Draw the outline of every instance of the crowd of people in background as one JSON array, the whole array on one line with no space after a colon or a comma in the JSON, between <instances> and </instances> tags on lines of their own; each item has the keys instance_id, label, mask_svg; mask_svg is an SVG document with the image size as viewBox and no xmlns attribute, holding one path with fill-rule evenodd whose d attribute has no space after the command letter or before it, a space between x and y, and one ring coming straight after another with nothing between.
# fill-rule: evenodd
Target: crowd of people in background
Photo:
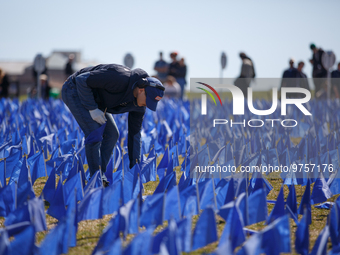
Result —
<instances>
[{"instance_id":1,"label":"crowd of people in background","mask_svg":"<svg viewBox=\"0 0 340 255\"><path fill-rule=\"evenodd\" d=\"M185 61L182 56L180 59L177 52L170 52L170 62L165 61L162 52L159 52L159 59L154 63L155 76L165 85L165 96L168 97L183 99L184 89L187 84L186 80L187 68ZM312 75L314 86L315 98L319 99L323 99L327 98L327 78L328 72L324 66L322 61L324 50L311 43L310 48L312 51L312 57L309 61L312 66ZM280 89L284 87L296 87L311 90L307 76L303 71L305 65L304 61L298 61L295 67L295 61L292 57L289 61L289 67L283 72ZM234 84L241 89L245 97L247 97L247 90L255 76L255 70L253 61L246 53L242 52L239 55L242 62L240 75L235 79ZM46 68L39 76L33 68L32 73L34 85L27 90L28 97L37 98L37 90L38 78L40 81L42 91L41 96L45 99L49 98L51 89L48 74ZM340 61L336 69L331 72L331 98L340 98ZM0 69L0 97L9 97L9 89L10 83L7 75ZM73 65L74 58L74 54L70 54L64 69L65 79L75 72ZM290 98L298 98L305 95L298 93L290 93L286 96Z\"/></svg>"},{"instance_id":2,"label":"crowd of people in background","mask_svg":"<svg viewBox=\"0 0 340 255\"><path fill-rule=\"evenodd\" d=\"M316 99L327 99L327 77L328 73L322 62L323 54L326 54L321 48L317 48L315 44L311 43L310 48L312 51L312 57L309 61L312 65L312 76L315 89L314 90ZM305 64L303 61L299 61L297 67L294 66L295 62L292 57L289 61L289 68L284 71L282 78L280 89L283 87L296 87L305 89L310 90L309 82L308 81L307 76L302 70ZM340 61L337 66L337 69L331 72L331 98L340 98ZM304 95L300 93L289 93L287 96L290 98L295 98L304 97Z\"/></svg>"},{"instance_id":3,"label":"crowd of people in background","mask_svg":"<svg viewBox=\"0 0 340 255\"><path fill-rule=\"evenodd\" d=\"M163 53L159 52L159 60L154 64L154 69L157 73L156 77L163 82L166 88L165 93L165 97L183 98L184 90L186 83L186 79L185 79L187 68L183 58L178 59L178 52L171 52L170 55L171 62L167 63L163 58ZM322 62L322 57L325 52L320 48L316 48L315 44L311 44L310 48L312 51L312 57L309 61L312 65L312 76L315 89L315 98L320 99L327 99L327 71ZM307 76L303 71L305 64L304 60L297 62L297 66L295 66L295 61L292 57L289 61L289 68L284 71L282 77L280 88L285 87L303 88L311 91ZM240 75L234 80L234 85L240 88L246 98L247 96L247 90L256 75L253 61L246 53L242 52L239 55L242 62ZM337 69L331 72L331 92L332 98L340 98L340 61L337 66ZM304 97L304 94L300 93L288 93L287 98L297 98Z\"/></svg>"},{"instance_id":4,"label":"crowd of people in background","mask_svg":"<svg viewBox=\"0 0 340 255\"><path fill-rule=\"evenodd\" d=\"M163 58L163 53L161 52L159 53L160 59L154 64L154 70L158 73L155 77L159 79L163 83L165 87L165 97L183 98L185 85L187 84L186 79L187 67L183 58L178 59L178 53L174 52L170 53L171 62L167 63Z\"/></svg>"}]
</instances>

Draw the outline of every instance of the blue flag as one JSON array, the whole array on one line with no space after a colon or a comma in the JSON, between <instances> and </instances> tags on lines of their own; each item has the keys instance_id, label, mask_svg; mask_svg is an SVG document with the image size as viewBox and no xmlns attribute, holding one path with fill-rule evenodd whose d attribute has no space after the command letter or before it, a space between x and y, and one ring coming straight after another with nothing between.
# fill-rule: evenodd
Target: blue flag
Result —
<instances>
[{"instance_id":1,"label":"blue flag","mask_svg":"<svg viewBox=\"0 0 340 255\"><path fill-rule=\"evenodd\" d=\"M24 205L25 206L20 207L13 212L9 214L4 223L5 226L8 226L23 222L31 222L31 224L35 226L35 231L38 232L47 230L46 223L44 208L44 204L42 200L38 198L34 198L30 200Z\"/></svg>"},{"instance_id":2,"label":"blue flag","mask_svg":"<svg viewBox=\"0 0 340 255\"><path fill-rule=\"evenodd\" d=\"M39 248L39 253L41 254L58 255L63 253L64 243L64 238L66 226L66 224L64 220L59 222L59 224L50 231L42 242Z\"/></svg>"},{"instance_id":3,"label":"blue flag","mask_svg":"<svg viewBox=\"0 0 340 255\"><path fill-rule=\"evenodd\" d=\"M139 165L137 164L135 164L132 169L129 170L131 171L126 172L124 176L123 186L124 188L124 194L123 192L124 198L124 204L131 200L132 199L137 197L134 197L134 196L136 188L138 191L140 188L140 186L138 178L138 173L140 176L140 172Z\"/></svg>"},{"instance_id":4,"label":"blue flag","mask_svg":"<svg viewBox=\"0 0 340 255\"><path fill-rule=\"evenodd\" d=\"M176 186L176 174L177 173L173 172L171 174L166 176L165 178L161 179L159 183L154 192L154 194L161 193L165 192L165 190L169 190L173 187Z\"/></svg>"},{"instance_id":5,"label":"blue flag","mask_svg":"<svg viewBox=\"0 0 340 255\"><path fill-rule=\"evenodd\" d=\"M63 241L63 253L67 254L68 252L68 247L75 247L76 245L76 240L77 242L76 235L78 226L77 223L77 207L76 198L74 194L72 194L73 200L72 198L68 206L65 217L63 219L65 225Z\"/></svg>"},{"instance_id":6,"label":"blue flag","mask_svg":"<svg viewBox=\"0 0 340 255\"><path fill-rule=\"evenodd\" d=\"M297 223L298 216L297 213L297 202L296 197L295 186L294 184L289 186L289 192L286 203L286 212L289 213L296 223Z\"/></svg>"},{"instance_id":7,"label":"blue flag","mask_svg":"<svg viewBox=\"0 0 340 255\"><path fill-rule=\"evenodd\" d=\"M295 235L296 236L295 243L295 250L300 254L304 255L308 255L309 253L309 228L307 210L305 210L305 214L298 224L297 229Z\"/></svg>"},{"instance_id":8,"label":"blue flag","mask_svg":"<svg viewBox=\"0 0 340 255\"><path fill-rule=\"evenodd\" d=\"M263 221L267 219L268 212L267 211L266 191L262 188L263 189L259 189L251 194L248 198L248 219L249 221L247 225L249 225Z\"/></svg>"},{"instance_id":9,"label":"blue flag","mask_svg":"<svg viewBox=\"0 0 340 255\"><path fill-rule=\"evenodd\" d=\"M26 183L20 186L18 186L17 191L17 197L16 201L17 203L17 207L23 206L25 202L26 203L28 199L31 199L35 197L35 194L32 186L30 181L27 181Z\"/></svg>"},{"instance_id":10,"label":"blue flag","mask_svg":"<svg viewBox=\"0 0 340 255\"><path fill-rule=\"evenodd\" d=\"M89 144L99 142L103 140L103 135L106 125L106 123L102 125L97 129L91 132L85 140L85 144Z\"/></svg>"},{"instance_id":11,"label":"blue flag","mask_svg":"<svg viewBox=\"0 0 340 255\"><path fill-rule=\"evenodd\" d=\"M16 207L15 201L16 185L15 183L11 184L6 186L7 187L0 188L0 216L6 217L9 213L14 211Z\"/></svg>"},{"instance_id":12,"label":"blue flag","mask_svg":"<svg viewBox=\"0 0 340 255\"><path fill-rule=\"evenodd\" d=\"M103 187L99 187L97 188L91 189L85 196L83 200L79 203L78 208L78 216L77 221L79 222L83 220L97 219L102 218L101 201L103 200L101 199L103 191Z\"/></svg>"},{"instance_id":13,"label":"blue flag","mask_svg":"<svg viewBox=\"0 0 340 255\"><path fill-rule=\"evenodd\" d=\"M269 216L268 220L268 224L281 217L285 215L285 205L284 200L283 187L281 187L277 200L274 207Z\"/></svg>"},{"instance_id":14,"label":"blue flag","mask_svg":"<svg viewBox=\"0 0 340 255\"><path fill-rule=\"evenodd\" d=\"M224 204L226 204L232 201L234 201L235 197L234 180L233 176L232 178L231 176L229 183L228 181L228 188L227 193L225 197Z\"/></svg>"},{"instance_id":15,"label":"blue flag","mask_svg":"<svg viewBox=\"0 0 340 255\"><path fill-rule=\"evenodd\" d=\"M264 185L265 185L267 193L267 196L273 188L271 184L268 182L266 178L264 178L261 172L256 172L254 173L253 174L251 181L250 179L250 184L248 189L249 193L253 192L259 189L262 189Z\"/></svg>"},{"instance_id":16,"label":"blue flag","mask_svg":"<svg viewBox=\"0 0 340 255\"><path fill-rule=\"evenodd\" d=\"M198 249L218 240L217 237L217 231L215 217L214 210L211 208L206 208L202 213L199 218L195 227L193 234L192 246L192 250L194 250Z\"/></svg>"},{"instance_id":17,"label":"blue flag","mask_svg":"<svg viewBox=\"0 0 340 255\"><path fill-rule=\"evenodd\" d=\"M103 215L111 214L119 210L119 208L124 198L123 196L123 192L122 181L120 180L113 184L103 190L102 205Z\"/></svg>"},{"instance_id":18,"label":"blue flag","mask_svg":"<svg viewBox=\"0 0 340 255\"><path fill-rule=\"evenodd\" d=\"M164 173L164 169L167 168L168 168L169 160L169 148L168 146L164 153L162 159L158 165L157 168L157 174L159 175L158 171L161 171L162 168L163 170L162 172ZM162 176L159 176L159 179L163 178L163 174Z\"/></svg>"},{"instance_id":19,"label":"blue flag","mask_svg":"<svg viewBox=\"0 0 340 255\"><path fill-rule=\"evenodd\" d=\"M106 177L108 182L111 184L112 184L113 180L112 182L112 177L114 169L114 165L113 167L114 162L112 161L114 161L113 157L111 157L109 162L106 168L106 172L104 173Z\"/></svg>"},{"instance_id":20,"label":"blue flag","mask_svg":"<svg viewBox=\"0 0 340 255\"><path fill-rule=\"evenodd\" d=\"M100 255L100 252L105 252L105 254L110 255L121 255L122 253L122 241L119 237L118 239L116 239L112 242L109 243L109 242L105 240L106 241L105 246L102 246L102 244L98 242L97 246L93 252L92 254L94 255L99 253Z\"/></svg>"},{"instance_id":21,"label":"blue flag","mask_svg":"<svg viewBox=\"0 0 340 255\"><path fill-rule=\"evenodd\" d=\"M112 183L110 184L114 184L116 182L120 180L123 181L123 175L122 170L118 170L112 174Z\"/></svg>"},{"instance_id":22,"label":"blue flag","mask_svg":"<svg viewBox=\"0 0 340 255\"><path fill-rule=\"evenodd\" d=\"M1 160L3 161L0 161L0 179L1 185L0 187L3 187L7 185L6 180L5 165L5 160Z\"/></svg>"},{"instance_id":23,"label":"blue flag","mask_svg":"<svg viewBox=\"0 0 340 255\"><path fill-rule=\"evenodd\" d=\"M92 176L90 180L87 184L84 189L84 193L85 195L91 191L92 189L100 187L103 187L101 176L100 170L97 170L95 174Z\"/></svg>"},{"instance_id":24,"label":"blue flag","mask_svg":"<svg viewBox=\"0 0 340 255\"><path fill-rule=\"evenodd\" d=\"M7 231L4 229L0 229L0 253L3 254L11 254L11 250L10 243Z\"/></svg>"},{"instance_id":25,"label":"blue flag","mask_svg":"<svg viewBox=\"0 0 340 255\"><path fill-rule=\"evenodd\" d=\"M213 207L214 209L218 209L216 208L215 207L216 199L213 184L214 186L214 179L210 179L204 186L204 188L202 193L200 196L200 209L204 209L203 210L208 207Z\"/></svg>"},{"instance_id":26,"label":"blue flag","mask_svg":"<svg viewBox=\"0 0 340 255\"><path fill-rule=\"evenodd\" d=\"M165 242L168 240L169 236L169 228L167 228L162 231L156 234L158 235L154 236L152 247L152 253L155 254L159 254L160 252L161 245L164 245L164 241Z\"/></svg>"},{"instance_id":27,"label":"blue flag","mask_svg":"<svg viewBox=\"0 0 340 255\"><path fill-rule=\"evenodd\" d=\"M320 177L316 180L312 191L311 200L311 204L315 204L320 203L327 201L327 199L331 198L333 195L328 186L322 173L321 171L319 176Z\"/></svg>"},{"instance_id":28,"label":"blue flag","mask_svg":"<svg viewBox=\"0 0 340 255\"><path fill-rule=\"evenodd\" d=\"M132 204L130 208L129 217L129 222L128 226L127 233L131 234L135 234L139 233L140 219L142 201L143 200L138 197L136 199L132 200Z\"/></svg>"},{"instance_id":29,"label":"blue flag","mask_svg":"<svg viewBox=\"0 0 340 255\"><path fill-rule=\"evenodd\" d=\"M35 180L41 177L43 177L47 176L48 173L45 172L45 168L44 157L42 150L41 151L37 153L30 158L28 160L28 165L30 166L30 170L32 182L33 185L35 181Z\"/></svg>"},{"instance_id":30,"label":"blue flag","mask_svg":"<svg viewBox=\"0 0 340 255\"><path fill-rule=\"evenodd\" d=\"M339 252L340 250L340 205L340 201L339 196L336 201L331 208L329 216L329 230L333 248L333 251L335 251Z\"/></svg>"},{"instance_id":31,"label":"blue flag","mask_svg":"<svg viewBox=\"0 0 340 255\"><path fill-rule=\"evenodd\" d=\"M119 233L121 229L121 224L120 220L121 216L120 216L119 212L115 214L106 227L103 231L102 235L100 237L96 247L95 248L92 254L94 254L93 255L98 253L103 252L103 253L109 251L110 249L114 244L117 241L121 243L121 241L119 237Z\"/></svg>"},{"instance_id":32,"label":"blue flag","mask_svg":"<svg viewBox=\"0 0 340 255\"><path fill-rule=\"evenodd\" d=\"M229 213L229 215L227 221L227 225L226 223L219 242L219 247L222 247L225 242L231 242L232 250L232 251L246 240L245 235L243 229L243 221L241 216L241 219L237 208L234 206L232 210Z\"/></svg>"},{"instance_id":33,"label":"blue flag","mask_svg":"<svg viewBox=\"0 0 340 255\"><path fill-rule=\"evenodd\" d=\"M233 182L231 185L231 178L228 183L227 180L224 178L222 178L218 183L216 186L215 190L216 192L216 197L217 205L218 209L225 204L226 204L231 201L225 202L225 201L230 199L232 196L235 197L234 192L234 186ZM228 192L232 192L233 194L228 195Z\"/></svg>"},{"instance_id":34,"label":"blue flag","mask_svg":"<svg viewBox=\"0 0 340 255\"><path fill-rule=\"evenodd\" d=\"M55 191L55 185L56 180L55 173L55 169L53 169L50 174L48 178L42 191L42 195L45 200L51 203L54 197Z\"/></svg>"},{"instance_id":35,"label":"blue flag","mask_svg":"<svg viewBox=\"0 0 340 255\"><path fill-rule=\"evenodd\" d=\"M255 255L260 255L261 253L262 235L261 233L256 233L249 238L242 247L236 254L239 255L250 255L248 254ZM230 254L232 252L231 250Z\"/></svg>"},{"instance_id":36,"label":"blue flag","mask_svg":"<svg viewBox=\"0 0 340 255\"><path fill-rule=\"evenodd\" d=\"M189 186L185 189L181 191L180 192L180 199L181 205L180 205L182 212L182 216L190 216L198 214L199 210L198 209L198 202L197 198L196 185L191 185L193 186Z\"/></svg>"},{"instance_id":37,"label":"blue flag","mask_svg":"<svg viewBox=\"0 0 340 255\"><path fill-rule=\"evenodd\" d=\"M81 180L81 173L77 173L76 175L66 181L63 187L63 191L65 200L65 205L68 206L73 199L75 195L74 193L76 189L76 197L77 201L81 201L83 199L84 195L84 193Z\"/></svg>"},{"instance_id":38,"label":"blue flag","mask_svg":"<svg viewBox=\"0 0 340 255\"><path fill-rule=\"evenodd\" d=\"M311 206L310 189L310 179L308 179L307 182L306 188L301 201L300 205L298 209L298 214L303 215L304 215L304 208L308 209L307 210L307 220L308 224L311 224L312 220L311 215Z\"/></svg>"},{"instance_id":39,"label":"blue flag","mask_svg":"<svg viewBox=\"0 0 340 255\"><path fill-rule=\"evenodd\" d=\"M65 206L65 202L63 189L62 178L60 178L59 181L57 188L52 201L46 213L55 218L59 220L61 220L64 215L65 215L66 211Z\"/></svg>"},{"instance_id":40,"label":"blue flag","mask_svg":"<svg viewBox=\"0 0 340 255\"><path fill-rule=\"evenodd\" d=\"M156 181L156 156L149 158L141 164L141 178L143 183L146 183L150 181Z\"/></svg>"},{"instance_id":41,"label":"blue flag","mask_svg":"<svg viewBox=\"0 0 340 255\"><path fill-rule=\"evenodd\" d=\"M120 229L123 233L125 238L126 237L128 233L138 233L139 221L139 204L138 206L139 201L138 199L135 199L131 200L119 209L119 215L121 216L119 220L120 222Z\"/></svg>"},{"instance_id":42,"label":"blue flag","mask_svg":"<svg viewBox=\"0 0 340 255\"><path fill-rule=\"evenodd\" d=\"M23 166L24 158L22 158L18 161L17 161L16 165L14 167L11 172L10 179L8 183L11 184L17 182L18 182L19 177L21 170L21 169ZM6 172L7 174L7 171Z\"/></svg>"},{"instance_id":43,"label":"blue flag","mask_svg":"<svg viewBox=\"0 0 340 255\"><path fill-rule=\"evenodd\" d=\"M134 238L129 245L123 252L124 255L148 255L151 253L153 236L152 235L154 229L155 228L151 227L150 228L134 237Z\"/></svg>"},{"instance_id":44,"label":"blue flag","mask_svg":"<svg viewBox=\"0 0 340 255\"><path fill-rule=\"evenodd\" d=\"M173 161L173 166L179 166L178 151L178 145L177 143L174 147L173 146L169 152L169 154Z\"/></svg>"},{"instance_id":45,"label":"blue flag","mask_svg":"<svg viewBox=\"0 0 340 255\"><path fill-rule=\"evenodd\" d=\"M77 175L78 171L78 167L79 161L78 162L77 157L74 158L73 166L70 170L67 177L67 181L73 177L73 176ZM77 160L76 162L74 161Z\"/></svg>"},{"instance_id":46,"label":"blue flag","mask_svg":"<svg viewBox=\"0 0 340 255\"><path fill-rule=\"evenodd\" d=\"M10 248L11 252L10 254L31 255L35 254L34 253L35 247L35 229L33 225L27 225L21 232L14 236L14 240L10 243ZM0 242L0 246L1 246L1 240ZM1 252L1 248L0 247L0 252Z\"/></svg>"},{"instance_id":47,"label":"blue flag","mask_svg":"<svg viewBox=\"0 0 340 255\"><path fill-rule=\"evenodd\" d=\"M164 195L163 193L159 193L147 197L144 202L142 206L141 212L140 223L141 226L150 227L148 226L154 225L158 226L163 224L163 218L164 211L163 213L164 201Z\"/></svg>"},{"instance_id":48,"label":"blue flag","mask_svg":"<svg viewBox=\"0 0 340 255\"><path fill-rule=\"evenodd\" d=\"M179 240L179 250L184 252L188 252L191 251L192 235L191 236L192 222L191 217L187 217L178 222L177 223L177 230L176 235Z\"/></svg>"},{"instance_id":49,"label":"blue flag","mask_svg":"<svg viewBox=\"0 0 340 255\"><path fill-rule=\"evenodd\" d=\"M64 142L60 145L61 152L63 155L68 154L72 154L76 151L77 143L77 139L71 139L73 140L68 140Z\"/></svg>"},{"instance_id":50,"label":"blue flag","mask_svg":"<svg viewBox=\"0 0 340 255\"><path fill-rule=\"evenodd\" d=\"M29 171L27 163L27 160L25 156L23 159L23 160L20 172L18 179L18 187L19 187L27 183L28 181L29 183Z\"/></svg>"},{"instance_id":51,"label":"blue flag","mask_svg":"<svg viewBox=\"0 0 340 255\"><path fill-rule=\"evenodd\" d=\"M167 235L167 237L162 240L160 244L160 250L162 251L164 247L168 252L170 253L168 254L173 254L175 255L180 254L180 250L179 249L180 245L180 241L177 236L177 225L175 221L173 219L169 221L169 225Z\"/></svg>"},{"instance_id":52,"label":"blue flag","mask_svg":"<svg viewBox=\"0 0 340 255\"><path fill-rule=\"evenodd\" d=\"M323 254L321 255L327 254L327 244L330 233L329 227L327 224L322 231L320 233L318 237L310 254L311 255L316 255ZM340 251L339 247L332 247L332 252L334 252L333 254L339 253ZM330 254L329 252L328 254ZM336 248L338 249L335 249Z\"/></svg>"},{"instance_id":53,"label":"blue flag","mask_svg":"<svg viewBox=\"0 0 340 255\"><path fill-rule=\"evenodd\" d=\"M45 215L45 211L44 202L39 198L34 198L28 201L28 209L30 217L30 221L31 221L35 228L35 231L38 232L42 231L47 230Z\"/></svg>"},{"instance_id":54,"label":"blue flag","mask_svg":"<svg viewBox=\"0 0 340 255\"><path fill-rule=\"evenodd\" d=\"M289 253L291 252L290 241L290 234L289 219L287 215L277 219L264 229L261 231L262 237L262 247L263 249L261 253L264 253L274 255L278 255L283 252L284 253Z\"/></svg>"},{"instance_id":55,"label":"blue flag","mask_svg":"<svg viewBox=\"0 0 340 255\"><path fill-rule=\"evenodd\" d=\"M165 220L175 219L177 221L179 221L181 218L180 198L179 195L178 186L174 186L176 187L172 187L167 193L165 199L164 217L164 221Z\"/></svg>"}]
</instances>

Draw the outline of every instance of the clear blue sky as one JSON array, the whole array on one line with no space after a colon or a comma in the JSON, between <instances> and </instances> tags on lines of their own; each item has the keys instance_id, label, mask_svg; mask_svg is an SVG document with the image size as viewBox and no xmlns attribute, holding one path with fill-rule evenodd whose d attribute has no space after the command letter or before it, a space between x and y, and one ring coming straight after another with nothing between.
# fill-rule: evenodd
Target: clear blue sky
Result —
<instances>
[{"instance_id":1,"label":"clear blue sky","mask_svg":"<svg viewBox=\"0 0 340 255\"><path fill-rule=\"evenodd\" d=\"M65 0L53 1L1 0L1 11L0 20L2 32L0 42L0 60L32 60L39 51L46 57L54 50L81 50L85 60L95 60L101 63L122 63L124 55L129 51L135 58L135 67L140 67L153 74L153 64L158 58L158 52L163 51L167 61L171 51L177 51L181 57L185 57L188 68L188 77L220 77L220 56L222 51L226 52L228 59L227 68L224 72L224 77L235 77L239 74L241 62L238 55L241 50L245 52L254 60L257 77L281 77L283 71L288 65L288 60L291 56L306 63L304 71L309 78L311 74L311 66L308 61L312 54L308 46L312 42L326 50L333 50L337 57L337 63L340 58L340 44L339 19L340 1L334 0L318 1L310 0L294 1L290 0L280 1L184 1L141 1L85 0L79 1Z\"/></svg>"}]
</instances>

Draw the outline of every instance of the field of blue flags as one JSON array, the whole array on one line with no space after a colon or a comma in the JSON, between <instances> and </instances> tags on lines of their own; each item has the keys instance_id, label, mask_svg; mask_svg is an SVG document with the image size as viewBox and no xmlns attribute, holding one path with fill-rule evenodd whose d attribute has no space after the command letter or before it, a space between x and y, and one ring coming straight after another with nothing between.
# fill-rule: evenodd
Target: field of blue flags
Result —
<instances>
[{"instance_id":1,"label":"field of blue flags","mask_svg":"<svg viewBox=\"0 0 340 255\"><path fill-rule=\"evenodd\" d=\"M79 225L87 221L109 218L91 250L91 254L178 254L197 250L213 254L274 254L287 253L308 254L340 254L340 189L339 154L340 104L336 101L311 101L306 107L312 112L312 116L305 116L297 109L288 108L288 114L284 119L295 119L299 124L295 127L284 127L280 124L251 127L247 125L219 125L212 127L211 116L203 118L200 114L200 100L182 101L164 99L158 103L157 112L146 111L141 134L142 161L131 169L127 152L127 125L128 113L114 116L120 135L105 173L110 185L104 189L99 170L90 179L85 152L85 144L100 141L104 125L86 139L72 115L61 100L28 100L24 101L0 99L0 254L59 254L71 252L82 237L79 233ZM232 103L226 100L219 109L209 101L208 109L215 112L214 118L227 119L232 113ZM238 169L234 172L195 172L197 166L213 166L218 169L217 165ZM326 215L316 237L311 236L310 227L314 225L316 209ZM270 101L256 100L253 105L257 109L270 109ZM234 115L234 121L242 123L243 119L265 119L247 112L242 118ZM283 119L278 108L268 119ZM299 170L301 165L305 167L315 165L314 171ZM289 171L274 172L278 166L286 166ZM262 171L241 171L241 166ZM56 220L52 226L46 219L52 217ZM37 234L44 233L42 240L36 240ZM317 171L317 166L322 166L322 171Z\"/></svg>"}]
</instances>

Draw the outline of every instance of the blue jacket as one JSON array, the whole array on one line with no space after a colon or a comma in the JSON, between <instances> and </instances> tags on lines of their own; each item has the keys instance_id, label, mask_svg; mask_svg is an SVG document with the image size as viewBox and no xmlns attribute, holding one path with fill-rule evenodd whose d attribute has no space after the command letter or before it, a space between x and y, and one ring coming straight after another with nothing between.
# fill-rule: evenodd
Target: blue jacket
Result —
<instances>
[{"instance_id":1,"label":"blue jacket","mask_svg":"<svg viewBox=\"0 0 340 255\"><path fill-rule=\"evenodd\" d=\"M133 95L133 86L138 80L150 76L143 70L138 68L133 70L121 65L113 64L107 64L103 65L99 65L82 69L70 76L76 85L79 97L84 107L88 110L93 110L97 108L101 109L103 112L107 107L107 112L114 114L129 112L128 121L128 148L130 163L130 169L136 162L136 158L140 163L141 153L141 135L140 133L146 108L137 106L136 98Z\"/></svg>"}]
</instances>

